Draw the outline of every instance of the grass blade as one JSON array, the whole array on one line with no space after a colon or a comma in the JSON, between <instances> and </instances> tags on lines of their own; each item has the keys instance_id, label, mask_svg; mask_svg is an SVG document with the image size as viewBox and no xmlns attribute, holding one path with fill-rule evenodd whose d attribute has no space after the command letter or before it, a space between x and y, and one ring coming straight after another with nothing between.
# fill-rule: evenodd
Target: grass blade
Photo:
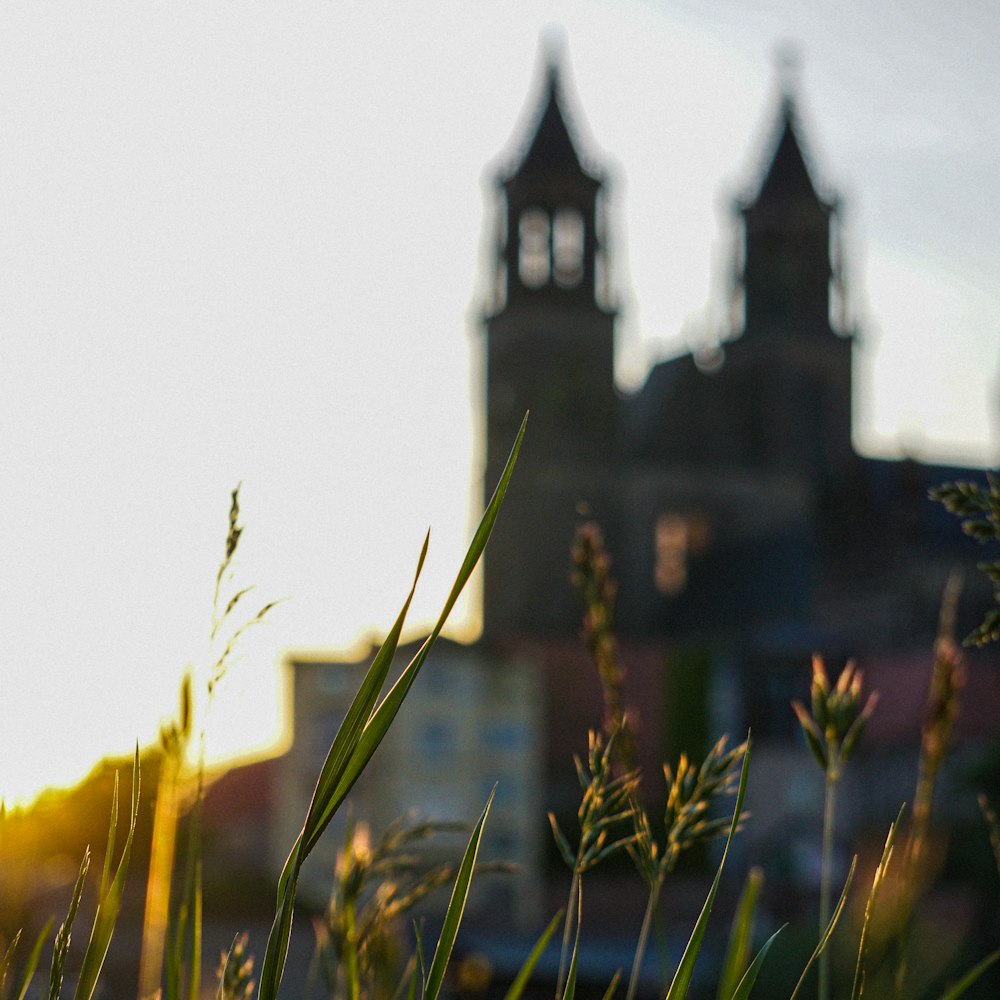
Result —
<instances>
[{"instance_id":1,"label":"grass blade","mask_svg":"<svg viewBox=\"0 0 1000 1000\"><path fill-rule=\"evenodd\" d=\"M132 794L129 831L126 838L119 864L111 881L105 884L106 892L101 895L74 996L76 1000L91 1000L108 951L120 910L125 881L129 865L138 814L140 785L139 755L136 747L133 765ZM109 857L114 845L114 837L112 833L108 845ZM107 856L105 862L105 871L111 872Z\"/></svg>"},{"instance_id":2,"label":"grass blade","mask_svg":"<svg viewBox=\"0 0 1000 1000\"><path fill-rule=\"evenodd\" d=\"M574 1000L577 977L579 944L582 921L582 879L577 884L576 930L565 987L561 1000Z\"/></svg>"},{"instance_id":3,"label":"grass blade","mask_svg":"<svg viewBox=\"0 0 1000 1000\"><path fill-rule=\"evenodd\" d=\"M867 951L869 925L874 911L879 891L884 882L892 854L895 837L905 805L900 810L894 823L890 826L880 861L874 874L871 888L864 913L858 948L856 967L851 996L851 1000L860 1000L862 995Z\"/></svg>"},{"instance_id":4,"label":"grass blade","mask_svg":"<svg viewBox=\"0 0 1000 1000\"><path fill-rule=\"evenodd\" d=\"M331 798L332 809L336 809L347 795L371 758L391 724L441 632L454 605L478 562L489 538L505 495L525 430L527 417L525 417L499 483L475 533L462 565L442 610L430 634L376 710L363 732ZM321 830L316 835L304 837L304 848L307 855L315 845Z\"/></svg>"},{"instance_id":5,"label":"grass blade","mask_svg":"<svg viewBox=\"0 0 1000 1000\"><path fill-rule=\"evenodd\" d=\"M604 994L602 1000L612 1000L621 979L622 974L621 969L615 971L615 973Z\"/></svg>"},{"instance_id":6,"label":"grass blade","mask_svg":"<svg viewBox=\"0 0 1000 1000\"><path fill-rule=\"evenodd\" d=\"M717 990L717 1000L731 1000L748 965L752 937L754 916L764 879L763 871L758 867L752 867L748 873L737 907L732 926Z\"/></svg>"},{"instance_id":7,"label":"grass blade","mask_svg":"<svg viewBox=\"0 0 1000 1000\"><path fill-rule=\"evenodd\" d=\"M99 898L103 898L106 894L109 881L114 851L118 819L119 793L119 777L116 769L114 777L112 800L107 846L102 871L99 893Z\"/></svg>"},{"instance_id":8,"label":"grass blade","mask_svg":"<svg viewBox=\"0 0 1000 1000\"><path fill-rule=\"evenodd\" d=\"M17 1000L23 1000L27 993L30 982L38 966L42 949L54 922L54 918L49 918L34 943L23 973L20 987L17 996Z\"/></svg>"},{"instance_id":9,"label":"grass blade","mask_svg":"<svg viewBox=\"0 0 1000 1000\"><path fill-rule=\"evenodd\" d=\"M683 1000L689 989L695 965L703 940L728 853L739 824L746 790L750 753L750 739L748 735L732 822L719 866L703 907L686 947L667 993L666 1000Z\"/></svg>"},{"instance_id":10,"label":"grass blade","mask_svg":"<svg viewBox=\"0 0 1000 1000\"><path fill-rule=\"evenodd\" d=\"M956 983L952 986L942 995L941 1000L958 1000L974 983L986 971L1000 958L1000 949L993 952L971 969Z\"/></svg>"},{"instance_id":11,"label":"grass blade","mask_svg":"<svg viewBox=\"0 0 1000 1000\"><path fill-rule=\"evenodd\" d=\"M399 615L368 670L331 746L317 781L303 827L283 868L278 884L278 898L275 918L269 935L261 971L258 996L262 1000L276 997L287 954L299 870L309 851L302 846L308 833L314 845L332 818L339 803L333 801L335 791L375 705L389 670L426 555L429 539L425 537L413 582Z\"/></svg>"},{"instance_id":12,"label":"grass blade","mask_svg":"<svg viewBox=\"0 0 1000 1000\"><path fill-rule=\"evenodd\" d=\"M424 986L424 1000L437 1000L465 908L477 856L485 823L496 790L495 785L480 818L471 836L458 872L450 901Z\"/></svg>"},{"instance_id":13,"label":"grass blade","mask_svg":"<svg viewBox=\"0 0 1000 1000\"><path fill-rule=\"evenodd\" d=\"M731 996L730 1000L748 1000L767 954L776 938L787 925L787 923L771 935L762 947L742 977L735 992Z\"/></svg>"},{"instance_id":14,"label":"grass blade","mask_svg":"<svg viewBox=\"0 0 1000 1000\"><path fill-rule=\"evenodd\" d=\"M416 964L414 964L409 979L407 996L407 1000L416 1000L417 996L417 987L419 979L419 971Z\"/></svg>"},{"instance_id":15,"label":"grass blade","mask_svg":"<svg viewBox=\"0 0 1000 1000\"><path fill-rule=\"evenodd\" d=\"M407 997L415 996L417 967L416 956L411 953L405 965L399 983L387 1000L402 1000L405 991ZM330 990L330 996L334 995L334 991Z\"/></svg>"},{"instance_id":16,"label":"grass blade","mask_svg":"<svg viewBox=\"0 0 1000 1000\"><path fill-rule=\"evenodd\" d=\"M188 935L187 952L189 962L188 973L188 1000L198 1000L200 995L202 947L203 893L203 859L199 856L196 861L195 880Z\"/></svg>"},{"instance_id":17,"label":"grass blade","mask_svg":"<svg viewBox=\"0 0 1000 1000\"><path fill-rule=\"evenodd\" d=\"M519 1000L541 956L545 950L561 922L564 911L560 910L556 914L536 942L527 958L521 967L506 994L504 1000Z\"/></svg>"},{"instance_id":18,"label":"grass blade","mask_svg":"<svg viewBox=\"0 0 1000 1000\"><path fill-rule=\"evenodd\" d=\"M3 996L3 990L7 972L14 952L21 936L21 932L19 929L14 936L0 961L0 996Z\"/></svg>"},{"instance_id":19,"label":"grass blade","mask_svg":"<svg viewBox=\"0 0 1000 1000\"><path fill-rule=\"evenodd\" d=\"M849 888L852 882L857 862L857 856L854 856L852 863L840 897L828 924L816 947L806 964L798 982L789 999L793 1000L798 994L811 968L825 949L839 920L845 905Z\"/></svg>"},{"instance_id":20,"label":"grass blade","mask_svg":"<svg viewBox=\"0 0 1000 1000\"><path fill-rule=\"evenodd\" d=\"M374 714L369 715L384 681L379 679L380 670L388 671L409 602L409 597L389 638L377 655L336 737L321 771L305 821L279 877L276 912L267 943L259 981L258 1000L276 1000L287 957L298 878L303 864L380 742L461 592L484 550L504 499L525 431L526 415L496 489L483 515L437 623L428 639ZM425 540L418 570L422 564L427 544Z\"/></svg>"},{"instance_id":21,"label":"grass blade","mask_svg":"<svg viewBox=\"0 0 1000 1000\"><path fill-rule=\"evenodd\" d=\"M303 828L303 840L307 854L322 834L340 803L334 795L344 773L356 750L358 741L369 722L388 674L425 560L429 544L429 532L423 542L412 584L402 607L390 631L371 664L335 738L319 775Z\"/></svg>"},{"instance_id":22,"label":"grass blade","mask_svg":"<svg viewBox=\"0 0 1000 1000\"><path fill-rule=\"evenodd\" d=\"M64 967L71 939L72 926L76 916L90 862L89 846L85 851L79 870L67 916L58 931L54 942L49 985L49 1000L59 1000L62 988Z\"/></svg>"}]
</instances>

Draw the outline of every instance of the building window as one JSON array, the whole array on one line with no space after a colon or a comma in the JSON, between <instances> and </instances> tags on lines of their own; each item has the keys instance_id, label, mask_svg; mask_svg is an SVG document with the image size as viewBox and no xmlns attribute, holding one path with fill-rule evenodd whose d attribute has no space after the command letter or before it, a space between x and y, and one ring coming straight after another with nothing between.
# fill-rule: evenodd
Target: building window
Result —
<instances>
[{"instance_id":1,"label":"building window","mask_svg":"<svg viewBox=\"0 0 1000 1000\"><path fill-rule=\"evenodd\" d=\"M519 272L523 284L530 288L539 288L549 280L550 272L550 221L546 212L539 208L532 208L525 211L521 216L519 224Z\"/></svg>"},{"instance_id":2,"label":"building window","mask_svg":"<svg viewBox=\"0 0 1000 1000\"><path fill-rule=\"evenodd\" d=\"M495 279L493 305L495 310L498 311L505 305L507 296L507 270L505 262L501 259L497 264Z\"/></svg>"},{"instance_id":3,"label":"building window","mask_svg":"<svg viewBox=\"0 0 1000 1000\"><path fill-rule=\"evenodd\" d=\"M555 216L553 227L553 251L554 279L559 286L566 288L574 287L581 282L583 275L584 241L584 225L582 213L576 208L560 208Z\"/></svg>"},{"instance_id":4,"label":"building window","mask_svg":"<svg viewBox=\"0 0 1000 1000\"><path fill-rule=\"evenodd\" d=\"M671 597L677 596L685 589L688 579L689 558L703 554L709 545L710 530L706 518L700 514L664 513L656 521L654 536L654 582L659 591Z\"/></svg>"}]
</instances>

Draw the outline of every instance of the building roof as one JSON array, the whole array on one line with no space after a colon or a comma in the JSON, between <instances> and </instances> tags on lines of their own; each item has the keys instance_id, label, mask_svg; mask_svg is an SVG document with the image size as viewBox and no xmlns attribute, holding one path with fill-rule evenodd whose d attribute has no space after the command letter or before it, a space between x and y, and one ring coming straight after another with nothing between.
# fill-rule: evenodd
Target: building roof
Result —
<instances>
[{"instance_id":1,"label":"building roof","mask_svg":"<svg viewBox=\"0 0 1000 1000\"><path fill-rule=\"evenodd\" d=\"M523 153L516 158L517 166L500 176L501 183L508 185L515 181L541 179L549 182L554 178L582 177L598 185L601 181L600 177L583 165L563 105L564 98L563 69L557 56L550 52L546 63L544 87L535 120L535 124Z\"/></svg>"},{"instance_id":2,"label":"building roof","mask_svg":"<svg viewBox=\"0 0 1000 1000\"><path fill-rule=\"evenodd\" d=\"M748 195L740 200L739 207L744 213L760 206L774 206L786 204L791 201L810 201L825 212L831 212L836 206L837 198L821 183L817 184L808 153L808 144L803 142L801 124L794 84L787 79L782 84L782 93L771 141L767 147L769 153L762 161L767 165L761 172L761 179L754 195Z\"/></svg>"}]
</instances>

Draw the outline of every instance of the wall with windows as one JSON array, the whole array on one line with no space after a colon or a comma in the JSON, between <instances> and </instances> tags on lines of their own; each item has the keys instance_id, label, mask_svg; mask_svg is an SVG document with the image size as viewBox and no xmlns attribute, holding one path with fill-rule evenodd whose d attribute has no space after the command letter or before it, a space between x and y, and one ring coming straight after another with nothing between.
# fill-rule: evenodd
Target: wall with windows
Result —
<instances>
[{"instance_id":1,"label":"wall with windows","mask_svg":"<svg viewBox=\"0 0 1000 1000\"><path fill-rule=\"evenodd\" d=\"M473 921L478 911L515 926L532 927L539 914L541 825L544 821L540 737L543 697L539 667L524 658L503 661L472 648L441 640L424 666L388 734L312 859L300 886L307 900L321 905L329 892L348 814L369 824L373 839L397 819L415 810L419 819L474 824L495 785L494 799L480 849L480 861L513 862L518 872L477 877L468 915ZM294 744L282 762L281 799L275 817L275 844L290 844L296 833L289 825L305 814L319 768L371 660L353 662L290 657L286 664L293 688ZM442 835L424 845L426 863L461 859L468 833ZM400 652L392 674L397 675L418 647L413 644Z\"/></svg>"}]
</instances>

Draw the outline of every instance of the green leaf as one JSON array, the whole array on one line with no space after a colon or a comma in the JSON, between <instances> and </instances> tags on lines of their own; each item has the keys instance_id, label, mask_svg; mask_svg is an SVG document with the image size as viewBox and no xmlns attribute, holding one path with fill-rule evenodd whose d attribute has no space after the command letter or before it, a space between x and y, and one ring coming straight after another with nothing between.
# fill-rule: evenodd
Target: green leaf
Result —
<instances>
[{"instance_id":1,"label":"green leaf","mask_svg":"<svg viewBox=\"0 0 1000 1000\"><path fill-rule=\"evenodd\" d=\"M687 944L666 996L666 1000L683 1000L689 989L695 965L703 940L728 853L739 825L746 790L750 753L750 739L748 734L739 783L736 802L728 836L716 874L701 912Z\"/></svg>"},{"instance_id":2,"label":"green leaf","mask_svg":"<svg viewBox=\"0 0 1000 1000\"><path fill-rule=\"evenodd\" d=\"M279 877L276 912L265 950L258 990L258 1000L276 1000L287 957L298 878L303 864L382 739L481 555L488 540L506 493L526 427L526 415L493 496L485 511L439 618L430 636L374 713L368 717L384 681L377 676L388 669L409 603L408 598L393 630L376 657L331 747L317 783L305 821ZM428 545L425 541L418 568L418 574ZM392 639L392 650L386 648Z\"/></svg>"},{"instance_id":3,"label":"green leaf","mask_svg":"<svg viewBox=\"0 0 1000 1000\"><path fill-rule=\"evenodd\" d=\"M276 915L269 935L261 971L258 997L262 1000L276 997L288 950L299 869L310 851L303 846L307 833L316 842L332 818L338 803L333 802L333 796L374 708L389 670L426 555L429 535L423 543L412 585L394 624L373 660L328 752L316 784L304 824L279 877Z\"/></svg>"},{"instance_id":4,"label":"green leaf","mask_svg":"<svg viewBox=\"0 0 1000 1000\"><path fill-rule=\"evenodd\" d=\"M50 974L49 993L49 1000L59 1000L62 988L64 967L71 939L71 931L82 895L84 883L90 862L89 846L85 851L79 870L67 916L58 931L54 943Z\"/></svg>"},{"instance_id":5,"label":"green leaf","mask_svg":"<svg viewBox=\"0 0 1000 1000\"><path fill-rule=\"evenodd\" d=\"M174 912L170 915L168 956L166 966L167 979L165 996L169 1000L198 1000L200 989L202 946L203 868L202 857L202 812L204 792L203 765L199 765L198 792L189 821L187 840L187 857L182 894ZM182 990L182 977L186 971L186 990Z\"/></svg>"},{"instance_id":6,"label":"green leaf","mask_svg":"<svg viewBox=\"0 0 1000 1000\"><path fill-rule=\"evenodd\" d=\"M106 894L110 875L115 843L118 818L119 788L118 770L115 770L107 846L103 865L99 893L99 898L103 898Z\"/></svg>"},{"instance_id":7,"label":"green leaf","mask_svg":"<svg viewBox=\"0 0 1000 1000\"><path fill-rule=\"evenodd\" d=\"M193 896L190 915L187 947L188 963L188 1000L198 1000L200 993L202 946L203 892L203 863L200 854L200 842L199 845L199 855L196 859Z\"/></svg>"},{"instance_id":8,"label":"green leaf","mask_svg":"<svg viewBox=\"0 0 1000 1000\"><path fill-rule=\"evenodd\" d=\"M851 996L851 1000L860 1000L862 995L867 949L869 925L874 911L879 891L884 881L892 854L896 834L905 808L905 803L900 809L896 819L890 826L880 861L873 876L872 884L866 905L859 941L856 967Z\"/></svg>"},{"instance_id":9,"label":"green leaf","mask_svg":"<svg viewBox=\"0 0 1000 1000\"><path fill-rule=\"evenodd\" d=\"M582 881L578 881L576 920L576 928L569 969L565 986L562 996L562 1000L574 1000L577 977L578 957L580 934L582 922Z\"/></svg>"},{"instance_id":10,"label":"green leaf","mask_svg":"<svg viewBox=\"0 0 1000 1000\"><path fill-rule=\"evenodd\" d=\"M450 901L424 986L424 1000L437 1000L462 918L468 895L485 822L496 790L494 786L481 816L471 836L458 872Z\"/></svg>"},{"instance_id":11,"label":"green leaf","mask_svg":"<svg viewBox=\"0 0 1000 1000\"><path fill-rule=\"evenodd\" d=\"M445 604L430 634L378 707L362 734L333 794L334 809L343 801L371 758L391 724L441 632L453 607L482 554L494 525L510 479L524 433L527 417L525 417L499 484L482 518ZM305 837L304 845L307 854L314 846L317 838Z\"/></svg>"},{"instance_id":12,"label":"green leaf","mask_svg":"<svg viewBox=\"0 0 1000 1000\"><path fill-rule=\"evenodd\" d=\"M853 860L839 900L829 921L817 945L809 959L789 999L793 1000L798 994L811 968L825 949L839 920L845 905L849 888L852 882L857 862L856 854Z\"/></svg>"},{"instance_id":13,"label":"green leaf","mask_svg":"<svg viewBox=\"0 0 1000 1000\"><path fill-rule=\"evenodd\" d=\"M734 995L738 985L747 967L751 944L755 911L764 880L763 871L758 867L753 867L749 871L738 903L731 930L717 990L718 1000L730 1000Z\"/></svg>"},{"instance_id":14,"label":"green leaf","mask_svg":"<svg viewBox=\"0 0 1000 1000\"><path fill-rule=\"evenodd\" d=\"M769 937L745 972L736 990L732 995L731 1000L749 1000L751 992L767 954L776 938L787 925L781 927Z\"/></svg>"},{"instance_id":15,"label":"green leaf","mask_svg":"<svg viewBox=\"0 0 1000 1000\"><path fill-rule=\"evenodd\" d=\"M0 961L0 996L3 996L3 989L7 971L21 935L21 930L18 929Z\"/></svg>"},{"instance_id":16,"label":"green leaf","mask_svg":"<svg viewBox=\"0 0 1000 1000\"><path fill-rule=\"evenodd\" d=\"M519 1000L541 956L545 950L559 925L565 911L559 910L536 942L529 955L521 967L505 996L505 1000Z\"/></svg>"},{"instance_id":17,"label":"green leaf","mask_svg":"<svg viewBox=\"0 0 1000 1000\"><path fill-rule=\"evenodd\" d=\"M602 1000L612 1000L613 997L616 991L622 975L622 969L617 969L604 994Z\"/></svg>"},{"instance_id":18,"label":"green leaf","mask_svg":"<svg viewBox=\"0 0 1000 1000\"><path fill-rule=\"evenodd\" d=\"M340 803L335 797L336 790L357 748L358 743L371 718L395 655L402 630L425 560L429 544L429 532L423 542L412 584L402 607L388 635L381 645L339 729L319 775L302 832L305 853L308 854L326 828Z\"/></svg>"},{"instance_id":19,"label":"green leaf","mask_svg":"<svg viewBox=\"0 0 1000 1000\"><path fill-rule=\"evenodd\" d=\"M132 794L129 830L115 874L99 901L98 906L74 996L76 1000L91 1000L108 951L121 906L123 891L130 860L138 813L140 785L139 752L136 746L133 764ZM105 859L105 872L110 872L109 857L114 845L113 827L109 836L108 855ZM114 796L112 812L117 812L117 795Z\"/></svg>"},{"instance_id":20,"label":"green leaf","mask_svg":"<svg viewBox=\"0 0 1000 1000\"><path fill-rule=\"evenodd\" d=\"M24 1000L29 986L38 965L42 949L54 922L54 918L49 918L37 937L34 943L24 970L22 974L21 984L17 996L17 1000Z\"/></svg>"},{"instance_id":21,"label":"green leaf","mask_svg":"<svg viewBox=\"0 0 1000 1000\"><path fill-rule=\"evenodd\" d=\"M571 870L575 868L576 859L573 851L568 841L562 832L553 813L550 812L548 816L554 839L561 856L566 864Z\"/></svg>"},{"instance_id":22,"label":"green leaf","mask_svg":"<svg viewBox=\"0 0 1000 1000\"><path fill-rule=\"evenodd\" d=\"M425 971L426 966L423 943L422 921L420 926L414 921L413 925L415 945L415 950L421 985L426 978Z\"/></svg>"},{"instance_id":23,"label":"green leaf","mask_svg":"<svg viewBox=\"0 0 1000 1000\"><path fill-rule=\"evenodd\" d=\"M971 969L956 983L952 986L942 995L941 1000L958 1000L970 986L1000 958L1000 949L990 954Z\"/></svg>"}]
</instances>

